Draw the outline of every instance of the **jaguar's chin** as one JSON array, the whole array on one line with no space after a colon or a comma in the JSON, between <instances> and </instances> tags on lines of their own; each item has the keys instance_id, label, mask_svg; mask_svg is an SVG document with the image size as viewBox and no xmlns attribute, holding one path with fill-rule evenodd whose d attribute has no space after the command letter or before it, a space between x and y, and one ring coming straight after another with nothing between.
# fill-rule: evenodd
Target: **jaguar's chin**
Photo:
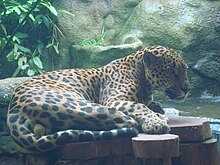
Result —
<instances>
[{"instance_id":1,"label":"jaguar's chin","mask_svg":"<svg viewBox=\"0 0 220 165\"><path fill-rule=\"evenodd\" d=\"M180 90L166 89L165 92L168 97L173 100L181 101L185 101L186 96L187 98L188 93L186 93Z\"/></svg>"}]
</instances>

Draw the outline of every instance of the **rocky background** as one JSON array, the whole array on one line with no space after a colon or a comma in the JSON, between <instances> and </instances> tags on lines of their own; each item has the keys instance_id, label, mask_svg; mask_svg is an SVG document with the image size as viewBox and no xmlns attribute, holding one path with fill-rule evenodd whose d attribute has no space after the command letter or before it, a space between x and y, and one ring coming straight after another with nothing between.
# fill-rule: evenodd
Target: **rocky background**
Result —
<instances>
[{"instance_id":1,"label":"rocky background","mask_svg":"<svg viewBox=\"0 0 220 165\"><path fill-rule=\"evenodd\" d=\"M204 91L214 95L220 95L220 0L173 0L165 1L157 0L153 1L145 0L124 0L120 1L116 0L66 0L64 1L57 1L57 8L67 10L73 13L75 17L65 14L59 16L58 24L60 29L65 37L60 37L60 46L61 56L55 62L55 68L76 67L95 67L103 65L114 59L135 51L141 46L161 45L170 47L180 51L189 66L189 75L192 88L191 93L191 97L200 97ZM80 42L86 39L94 39L100 36L103 26L106 33L104 40L104 47L96 46L79 46ZM127 48L123 47L127 44Z\"/></svg>"},{"instance_id":2,"label":"rocky background","mask_svg":"<svg viewBox=\"0 0 220 165\"><path fill-rule=\"evenodd\" d=\"M190 97L200 97L204 92L213 95L220 95L220 0L214 0L154 0L155 1L146 0L57 0L55 6L59 9L63 9L67 10L75 15L74 17L67 14L60 14L58 20L58 26L63 35L59 35L60 46L59 44L60 53L59 57L54 57L51 60L51 55L46 55L43 57L44 67L47 71L59 69L79 67L84 68L98 67L106 64L112 60L134 52L144 46L159 45L167 46L175 49L181 52L189 67L189 76L192 88ZM16 84L25 80L27 78L19 78L15 79L10 79L0 80L0 155L5 154L14 154L19 151L17 147L13 142L8 133L6 125L6 117L7 105L10 99L11 92ZM81 41L96 39L101 37L103 31L105 32L103 46L84 46L80 45Z\"/></svg>"}]
</instances>

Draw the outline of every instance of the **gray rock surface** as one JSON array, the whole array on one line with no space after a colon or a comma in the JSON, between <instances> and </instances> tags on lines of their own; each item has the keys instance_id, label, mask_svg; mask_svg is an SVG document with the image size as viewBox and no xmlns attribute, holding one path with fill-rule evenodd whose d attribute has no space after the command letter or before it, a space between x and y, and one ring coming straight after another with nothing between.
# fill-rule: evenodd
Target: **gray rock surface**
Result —
<instances>
[{"instance_id":1,"label":"gray rock surface","mask_svg":"<svg viewBox=\"0 0 220 165\"><path fill-rule=\"evenodd\" d=\"M214 1L204 0L175 0L163 1L157 0L153 1L145 0L126 0L119 1L113 0L109 1L103 0L78 0L74 1L68 0L59 0L56 4L58 9L64 9L74 13L74 17L64 13L59 15L58 24L65 38L60 36L60 55L55 61L55 69L86 66L93 67L103 65L113 59L107 56L115 53L114 58L121 57L121 52L115 52L113 49L105 52L105 56L96 55L92 53L88 59L93 59L89 65L89 61L79 56L84 56L82 49L77 45L85 39L94 39L100 36L103 26L106 33L104 40L104 46L113 45L122 45L127 43L131 43L131 40L141 40L144 46L155 45L162 45L174 48L180 51L187 62L189 66L189 75L192 86L192 96L200 96L203 91L206 90L216 95L220 95L219 75L220 71L220 64L219 60L220 54L219 50L220 42L220 5L219 0ZM84 48L87 52L97 52L97 48L91 47ZM74 62L80 59L80 62ZM77 54L75 50L79 51ZM215 92L213 93L213 87Z\"/></svg>"},{"instance_id":2,"label":"gray rock surface","mask_svg":"<svg viewBox=\"0 0 220 165\"><path fill-rule=\"evenodd\" d=\"M70 62L69 49L71 45L78 45L82 41L86 39L94 39L100 36L103 27L105 28L106 34L104 42L105 47L112 44L113 39L117 36L126 20L127 20L135 6L138 5L141 0L121 0L123 1L114 0L108 1L110 0L60 0L55 2L57 9L64 9L70 12L75 15L74 17L71 15L63 13L59 14L58 23L59 28L62 33L59 38L60 44L60 56L54 60L55 68L57 69L73 67Z\"/></svg>"},{"instance_id":3,"label":"gray rock surface","mask_svg":"<svg viewBox=\"0 0 220 165\"><path fill-rule=\"evenodd\" d=\"M220 25L217 24L217 19L219 7L220 7L219 2L194 0L186 0L180 1L176 0L162 1L158 0L152 1L146 0L142 0L133 11L121 30L119 35L115 38L115 42L122 44L126 39L129 36L137 37L147 45L153 45L157 44L164 45L180 50L184 50L191 47L196 45L198 46L213 47L213 43L219 42L219 34L215 28Z\"/></svg>"},{"instance_id":4,"label":"gray rock surface","mask_svg":"<svg viewBox=\"0 0 220 165\"><path fill-rule=\"evenodd\" d=\"M71 56L74 60L73 61L73 65L74 67L83 68L89 68L100 67L106 64L115 59L123 57L140 49L143 45L143 43L142 42L137 40L136 42L129 44L118 45L108 46L88 46L72 45L71 50Z\"/></svg>"},{"instance_id":5,"label":"gray rock surface","mask_svg":"<svg viewBox=\"0 0 220 165\"><path fill-rule=\"evenodd\" d=\"M20 150L18 146L14 141L11 136L7 135L9 136L0 136L0 155L2 154L6 154L10 155L19 153Z\"/></svg>"},{"instance_id":6,"label":"gray rock surface","mask_svg":"<svg viewBox=\"0 0 220 165\"><path fill-rule=\"evenodd\" d=\"M8 101L9 102L14 88L19 84L23 82L29 78L27 77L21 77L19 78L9 78L1 80L0 81L0 105L8 105Z\"/></svg>"}]
</instances>

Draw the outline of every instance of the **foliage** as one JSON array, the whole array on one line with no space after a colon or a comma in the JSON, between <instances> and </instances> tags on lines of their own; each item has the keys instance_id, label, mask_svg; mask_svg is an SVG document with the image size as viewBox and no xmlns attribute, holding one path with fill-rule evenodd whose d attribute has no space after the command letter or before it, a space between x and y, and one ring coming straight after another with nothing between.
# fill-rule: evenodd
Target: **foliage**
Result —
<instances>
[{"instance_id":1,"label":"foliage","mask_svg":"<svg viewBox=\"0 0 220 165\"><path fill-rule=\"evenodd\" d=\"M101 35L98 37L94 39L86 39L79 43L81 46L89 45L92 46L98 46L96 45L103 46L104 44L104 39L106 35L106 30L105 32L104 25L101 32Z\"/></svg>"},{"instance_id":2,"label":"foliage","mask_svg":"<svg viewBox=\"0 0 220 165\"><path fill-rule=\"evenodd\" d=\"M53 6L49 0L40 0L39 4L34 9L29 15L13 37L9 44L7 48L7 54L6 56L8 61L17 61L17 68L12 76L17 76L18 74L23 75L28 74L26 75L30 76L38 74L43 73L43 65L41 59L42 54L43 56L43 50L47 49L54 52L54 53L59 54L57 35L57 33L59 30L56 25L56 19L58 12ZM14 30L20 24L21 24L27 14L32 8L37 1L38 0L0 0L0 50L2 50L11 36ZM61 10L62 13L72 14L65 10Z\"/></svg>"}]
</instances>

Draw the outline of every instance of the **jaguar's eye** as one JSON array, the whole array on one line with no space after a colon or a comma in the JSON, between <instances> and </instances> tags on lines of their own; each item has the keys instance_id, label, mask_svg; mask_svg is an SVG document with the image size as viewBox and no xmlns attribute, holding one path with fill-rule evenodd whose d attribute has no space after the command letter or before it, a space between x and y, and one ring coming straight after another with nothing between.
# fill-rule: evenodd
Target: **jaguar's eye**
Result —
<instances>
[{"instance_id":1,"label":"jaguar's eye","mask_svg":"<svg viewBox=\"0 0 220 165\"><path fill-rule=\"evenodd\" d=\"M176 74L175 73L175 69L173 67L169 67L166 69L168 73Z\"/></svg>"}]
</instances>

